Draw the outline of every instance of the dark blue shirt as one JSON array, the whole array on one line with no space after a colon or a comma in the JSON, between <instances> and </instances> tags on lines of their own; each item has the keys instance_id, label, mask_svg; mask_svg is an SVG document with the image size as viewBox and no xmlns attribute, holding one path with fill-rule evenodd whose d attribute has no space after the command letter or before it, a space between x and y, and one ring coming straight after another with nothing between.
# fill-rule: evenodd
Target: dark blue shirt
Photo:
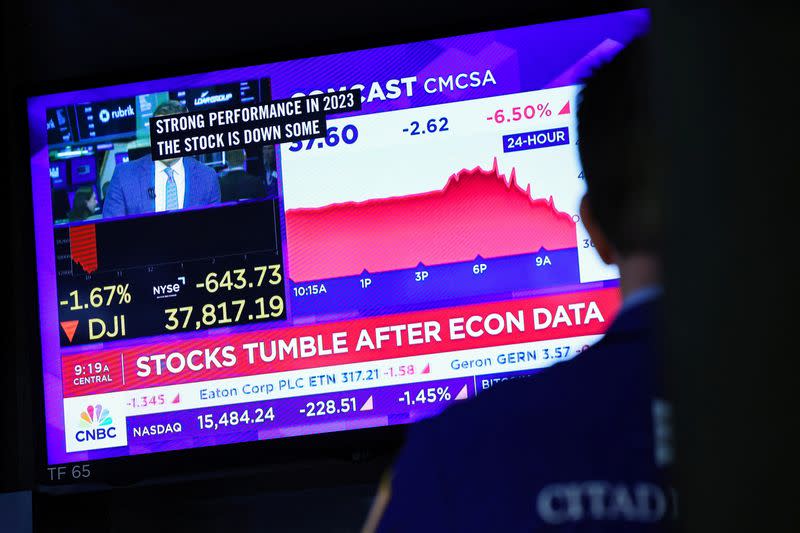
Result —
<instances>
[{"instance_id":1,"label":"dark blue shirt","mask_svg":"<svg viewBox=\"0 0 800 533\"><path fill-rule=\"evenodd\" d=\"M527 378L504 382L463 404L455 405L440 415L410 428L407 442L396 461L392 477L390 499L377 531L592 531L637 532L666 530L676 515L675 495L666 478L672 458L671 409L663 398L660 375L661 353L657 330L660 307L657 300L625 307L600 342L574 359L549 368Z\"/></svg>"}]
</instances>

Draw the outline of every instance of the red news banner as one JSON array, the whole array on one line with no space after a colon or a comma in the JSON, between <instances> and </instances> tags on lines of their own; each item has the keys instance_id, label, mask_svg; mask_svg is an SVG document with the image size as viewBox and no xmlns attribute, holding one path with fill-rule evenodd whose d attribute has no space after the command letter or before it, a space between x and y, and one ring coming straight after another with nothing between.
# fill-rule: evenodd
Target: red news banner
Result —
<instances>
[{"instance_id":1,"label":"red news banner","mask_svg":"<svg viewBox=\"0 0 800 533\"><path fill-rule=\"evenodd\" d=\"M612 288L518 300L392 315L319 325L266 330L166 342L144 343L140 346L89 352L64 357L62 361L64 396L69 397L329 366L564 338L604 333L620 307L619 290Z\"/></svg>"}]
</instances>

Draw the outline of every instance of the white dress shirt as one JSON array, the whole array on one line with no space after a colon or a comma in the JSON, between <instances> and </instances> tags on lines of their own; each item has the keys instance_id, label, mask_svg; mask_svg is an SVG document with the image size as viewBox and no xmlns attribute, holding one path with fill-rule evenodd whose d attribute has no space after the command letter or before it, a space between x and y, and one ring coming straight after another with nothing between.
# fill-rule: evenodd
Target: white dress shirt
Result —
<instances>
[{"instance_id":1,"label":"white dress shirt","mask_svg":"<svg viewBox=\"0 0 800 533\"><path fill-rule=\"evenodd\" d=\"M155 161L155 212L166 212L166 185L168 177L165 171L167 167L162 161ZM178 208L183 210L186 185L183 157L179 159L171 165L172 170L177 189Z\"/></svg>"}]
</instances>

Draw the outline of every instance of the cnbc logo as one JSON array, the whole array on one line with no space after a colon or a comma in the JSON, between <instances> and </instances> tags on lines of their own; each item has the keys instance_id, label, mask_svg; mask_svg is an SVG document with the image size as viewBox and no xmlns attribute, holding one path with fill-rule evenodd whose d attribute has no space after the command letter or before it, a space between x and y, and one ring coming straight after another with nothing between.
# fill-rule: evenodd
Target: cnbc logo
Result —
<instances>
[{"instance_id":1,"label":"cnbc logo","mask_svg":"<svg viewBox=\"0 0 800 533\"><path fill-rule=\"evenodd\" d=\"M80 425L81 429L77 431L75 437L78 442L100 441L109 438L116 438L116 428L112 425L113 423L109 410L98 404L87 406L85 410L80 413Z\"/></svg>"}]
</instances>

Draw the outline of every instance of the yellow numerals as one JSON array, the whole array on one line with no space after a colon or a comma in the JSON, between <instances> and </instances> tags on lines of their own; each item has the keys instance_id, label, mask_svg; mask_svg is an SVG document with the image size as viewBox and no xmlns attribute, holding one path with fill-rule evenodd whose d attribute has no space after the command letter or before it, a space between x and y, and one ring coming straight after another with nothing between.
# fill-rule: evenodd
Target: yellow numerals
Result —
<instances>
[{"instance_id":1,"label":"yellow numerals","mask_svg":"<svg viewBox=\"0 0 800 533\"><path fill-rule=\"evenodd\" d=\"M264 296L256 299L249 305L246 300L234 300L217 304L204 304L196 314L194 306L188 306L176 308L165 309L166 318L165 329L169 331L192 329L198 330L203 326L207 327L218 326L256 320L262 320L279 317L283 314L285 307L284 299L279 295L274 295L267 300ZM251 313L244 312L249 306Z\"/></svg>"},{"instance_id":2,"label":"yellow numerals","mask_svg":"<svg viewBox=\"0 0 800 533\"><path fill-rule=\"evenodd\" d=\"M260 266L254 267L255 271L260 273L260 275L257 286L262 286L265 277L267 272L270 271L270 276L267 280L269 284L273 285L277 285L282 281L282 277L279 264L274 264L267 266Z\"/></svg>"},{"instance_id":3,"label":"yellow numerals","mask_svg":"<svg viewBox=\"0 0 800 533\"><path fill-rule=\"evenodd\" d=\"M282 282L281 265L279 264L252 267L254 268L249 282L247 269L234 269L225 271L221 273L211 272L206 275L204 281L196 284L197 288L204 289L211 293L215 293L220 290L241 290L247 288L260 287L266 283L273 285L277 285Z\"/></svg>"},{"instance_id":4,"label":"yellow numerals","mask_svg":"<svg viewBox=\"0 0 800 533\"><path fill-rule=\"evenodd\" d=\"M187 306L185 307L166 309L165 312L167 315L167 323L165 327L168 331L173 331L177 329L181 326L181 322L178 317L181 313L184 316L181 329L186 329L193 310L193 306Z\"/></svg>"},{"instance_id":5,"label":"yellow numerals","mask_svg":"<svg viewBox=\"0 0 800 533\"><path fill-rule=\"evenodd\" d=\"M278 317L284 312L284 301L282 297L278 295L270 297L268 304L268 312L265 305L265 297L260 297L254 301L259 308L260 312L255 318L262 319L270 317Z\"/></svg>"}]
</instances>

